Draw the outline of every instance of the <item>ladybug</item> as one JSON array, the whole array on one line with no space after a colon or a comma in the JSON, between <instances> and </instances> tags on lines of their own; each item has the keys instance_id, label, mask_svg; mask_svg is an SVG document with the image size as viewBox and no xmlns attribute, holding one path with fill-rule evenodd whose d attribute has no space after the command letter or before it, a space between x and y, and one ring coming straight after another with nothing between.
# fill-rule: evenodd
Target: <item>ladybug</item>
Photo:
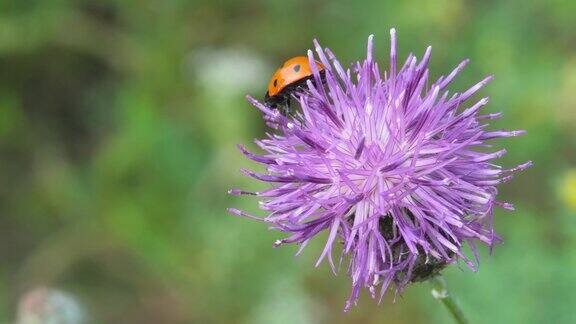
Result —
<instances>
[{"instance_id":1,"label":"ladybug","mask_svg":"<svg viewBox=\"0 0 576 324\"><path fill-rule=\"evenodd\" d=\"M305 87L307 81L313 77L313 73L307 56L297 56L286 61L273 75L268 85L268 89L265 95L265 104L270 107L278 109L286 116L290 112L290 103L291 95L296 91ZM323 77L324 67L320 62L315 61L318 70Z\"/></svg>"}]
</instances>

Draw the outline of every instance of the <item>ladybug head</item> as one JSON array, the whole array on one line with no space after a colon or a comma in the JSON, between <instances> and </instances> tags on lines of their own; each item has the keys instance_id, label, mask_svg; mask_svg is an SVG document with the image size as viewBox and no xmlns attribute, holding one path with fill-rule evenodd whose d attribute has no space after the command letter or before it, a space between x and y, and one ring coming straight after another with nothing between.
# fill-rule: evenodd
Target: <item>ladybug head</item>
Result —
<instances>
[{"instance_id":1,"label":"ladybug head","mask_svg":"<svg viewBox=\"0 0 576 324\"><path fill-rule=\"evenodd\" d=\"M273 109L278 109L283 115L287 115L287 114L290 110L290 100L289 96L281 94L280 95L270 96L267 91L264 100L265 105Z\"/></svg>"},{"instance_id":2,"label":"ladybug head","mask_svg":"<svg viewBox=\"0 0 576 324\"><path fill-rule=\"evenodd\" d=\"M264 100L265 105L271 108L279 108L277 107L281 105L287 103L289 99L287 96L282 95L270 96L267 91Z\"/></svg>"}]
</instances>

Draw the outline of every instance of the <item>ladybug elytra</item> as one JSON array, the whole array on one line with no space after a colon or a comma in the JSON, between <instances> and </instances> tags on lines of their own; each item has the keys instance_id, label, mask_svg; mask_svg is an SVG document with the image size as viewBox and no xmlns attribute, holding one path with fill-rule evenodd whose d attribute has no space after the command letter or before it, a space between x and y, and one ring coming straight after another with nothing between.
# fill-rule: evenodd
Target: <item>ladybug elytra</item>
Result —
<instances>
[{"instance_id":1,"label":"ladybug elytra","mask_svg":"<svg viewBox=\"0 0 576 324\"><path fill-rule=\"evenodd\" d=\"M293 92L305 86L307 81L312 77L313 73L307 56L297 56L286 61L273 75L268 85L268 88L265 97L265 104L270 107L279 109L285 115L290 112L290 100ZM315 61L318 71L323 72L324 68L320 62Z\"/></svg>"}]
</instances>

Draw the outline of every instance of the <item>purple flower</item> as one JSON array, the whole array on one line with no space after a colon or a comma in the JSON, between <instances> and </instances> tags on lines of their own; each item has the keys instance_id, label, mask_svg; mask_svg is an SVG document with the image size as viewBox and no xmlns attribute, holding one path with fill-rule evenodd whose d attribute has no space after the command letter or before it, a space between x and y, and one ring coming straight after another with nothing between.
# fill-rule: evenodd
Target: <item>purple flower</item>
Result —
<instances>
[{"instance_id":1,"label":"purple flower","mask_svg":"<svg viewBox=\"0 0 576 324\"><path fill-rule=\"evenodd\" d=\"M292 116L285 116L248 96L249 102L262 112L267 123L278 131L255 143L266 153L257 155L240 146L243 155L266 166L266 175L244 170L246 175L271 184L269 189L259 192L247 192L236 189L230 190L232 195L249 194L261 197L261 208L269 213L266 218L258 218L238 209L228 209L234 214L264 221L276 229L288 233L288 237L274 242L275 246L290 243L300 244L300 252L315 235L325 230L330 234L317 263L327 259L333 271L338 270L331 251L342 242L338 267L344 259L348 261L348 272L352 279L352 290L345 309L356 303L362 287L368 288L373 298L379 296L380 300L392 283L397 294L410 282L426 280L435 275L447 265L462 259L474 272L478 263L477 241L491 247L500 240L493 228L493 211L496 206L513 210L512 204L497 200L497 186L511 179L513 173L528 168L531 161L510 169L504 169L493 162L507 152L503 149L494 151L488 142L493 139L521 135L523 131L488 131L486 121L499 118L501 114L481 114L480 110L488 103L488 97L471 104L466 102L492 79L490 75L462 93L449 94L445 89L469 61L465 59L449 74L429 85L428 64L432 48L427 48L420 62L411 53L398 71L396 64L396 36L393 28L391 32L390 69L382 72L372 56L372 36L368 37L367 56L364 61L353 64L350 70L345 70L330 51L314 42L317 58L325 67L324 78L316 70L306 89L294 95L301 109ZM466 243L472 251L475 261L470 260L462 251ZM315 67L313 51L307 51L311 66Z\"/></svg>"}]
</instances>

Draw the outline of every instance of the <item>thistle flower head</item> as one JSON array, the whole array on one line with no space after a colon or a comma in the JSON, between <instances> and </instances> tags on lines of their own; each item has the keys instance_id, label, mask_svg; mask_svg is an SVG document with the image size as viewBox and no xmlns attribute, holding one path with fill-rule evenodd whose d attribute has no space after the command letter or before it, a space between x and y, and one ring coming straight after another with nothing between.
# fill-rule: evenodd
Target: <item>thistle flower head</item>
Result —
<instances>
[{"instance_id":1,"label":"thistle flower head","mask_svg":"<svg viewBox=\"0 0 576 324\"><path fill-rule=\"evenodd\" d=\"M368 37L367 58L348 69L343 68L331 51L314 42L316 56L309 50L308 55L311 67L316 58L325 68L322 77L316 69L306 89L294 95L301 109L292 116L285 116L248 96L250 103L260 110L269 126L278 130L255 142L265 153L257 155L240 146L243 155L266 166L266 175L242 169L246 175L271 184L269 189L254 193L233 189L230 194L252 194L260 197L262 209L269 213L266 218L258 218L238 209L230 209L231 213L261 220L289 235L275 242L275 246L291 243L301 244L301 249L320 232L328 231L328 238L317 264L326 258L335 273L338 267L333 259L333 250L340 251L339 263L346 260L352 281L352 290L345 309L356 303L362 287L368 288L373 298L382 296L392 285L398 293L409 283L430 278L446 265L462 260L474 271L478 262L476 244L480 242L491 247L500 240L493 230L492 218L495 206L513 210L512 204L497 200L497 186L511 178L512 174L530 166L530 161L510 169L502 168L493 162L505 154L505 150L493 150L488 142L497 138L521 135L522 131L488 131L486 121L497 118L501 114L481 114L481 110L488 102L488 97L472 103L468 100L491 80L491 75L461 93L450 94L446 88L469 61L464 59L452 72L430 84L428 66L432 49L428 47L420 61L411 53L402 66L397 70L395 30L391 30L390 68L382 71L372 55L373 37ZM471 260L462 252L465 243L471 248L476 260Z\"/></svg>"}]
</instances>

